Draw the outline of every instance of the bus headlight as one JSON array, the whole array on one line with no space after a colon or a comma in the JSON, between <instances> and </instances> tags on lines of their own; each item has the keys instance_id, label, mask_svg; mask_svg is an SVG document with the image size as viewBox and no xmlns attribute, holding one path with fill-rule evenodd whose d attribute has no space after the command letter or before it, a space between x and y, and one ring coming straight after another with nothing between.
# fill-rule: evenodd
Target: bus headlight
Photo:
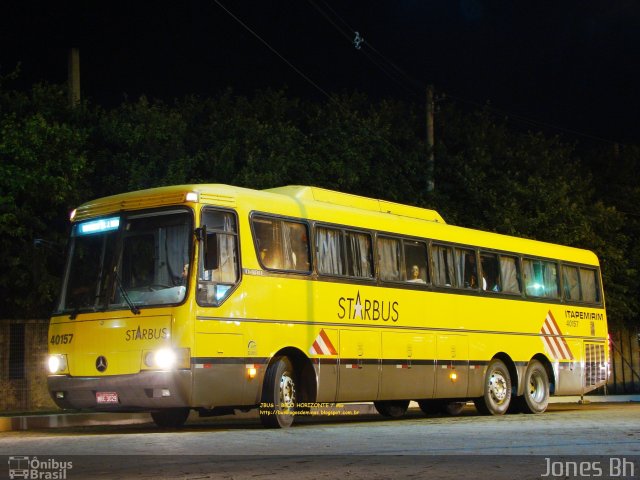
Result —
<instances>
[{"instance_id":1,"label":"bus headlight","mask_svg":"<svg viewBox=\"0 0 640 480\"><path fill-rule=\"evenodd\" d=\"M165 370L171 369L175 367L176 362L177 358L176 354L173 350L169 349L162 349L155 352L153 358L154 363L157 368Z\"/></svg>"},{"instance_id":2,"label":"bus headlight","mask_svg":"<svg viewBox=\"0 0 640 480\"><path fill-rule=\"evenodd\" d=\"M189 349L179 349L164 348L157 350L144 352L143 359L145 368L152 369L166 370L177 369L186 369L190 368L190 353Z\"/></svg>"},{"instance_id":3,"label":"bus headlight","mask_svg":"<svg viewBox=\"0 0 640 480\"><path fill-rule=\"evenodd\" d=\"M56 374L64 372L67 370L67 358L65 354L58 354L54 355L50 355L48 358L48 369L51 374Z\"/></svg>"}]
</instances>

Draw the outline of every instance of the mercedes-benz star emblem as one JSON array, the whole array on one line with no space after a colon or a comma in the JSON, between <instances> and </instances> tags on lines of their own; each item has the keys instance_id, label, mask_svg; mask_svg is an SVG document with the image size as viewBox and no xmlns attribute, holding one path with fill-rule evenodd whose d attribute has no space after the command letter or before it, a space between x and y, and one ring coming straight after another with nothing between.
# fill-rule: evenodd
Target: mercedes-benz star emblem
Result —
<instances>
[{"instance_id":1,"label":"mercedes-benz star emblem","mask_svg":"<svg viewBox=\"0 0 640 480\"><path fill-rule=\"evenodd\" d=\"M98 356L95 363L96 367L96 369L100 372L104 372L107 368L107 361L105 357L103 356Z\"/></svg>"}]
</instances>

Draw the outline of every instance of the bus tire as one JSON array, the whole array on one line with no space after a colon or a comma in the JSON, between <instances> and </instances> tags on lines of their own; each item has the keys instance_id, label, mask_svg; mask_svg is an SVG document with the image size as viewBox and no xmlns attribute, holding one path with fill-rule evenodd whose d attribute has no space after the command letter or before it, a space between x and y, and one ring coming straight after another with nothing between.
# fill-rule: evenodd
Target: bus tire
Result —
<instances>
[{"instance_id":1,"label":"bus tire","mask_svg":"<svg viewBox=\"0 0 640 480\"><path fill-rule=\"evenodd\" d=\"M408 408L409 404L409 400L396 400L392 401L374 401L374 405L378 413L386 417L394 418L398 418L403 416L406 412Z\"/></svg>"},{"instance_id":2,"label":"bus tire","mask_svg":"<svg viewBox=\"0 0 640 480\"><path fill-rule=\"evenodd\" d=\"M263 385L262 402L259 409L260 419L263 425L270 428L287 428L291 426L295 419L296 406L297 402L296 381L295 371L291 362L288 357L278 357L269 366L266 373Z\"/></svg>"},{"instance_id":3,"label":"bus tire","mask_svg":"<svg viewBox=\"0 0 640 480\"><path fill-rule=\"evenodd\" d=\"M183 426L189 416L190 408L168 408L152 412L151 413L151 417L156 425L161 428L179 428Z\"/></svg>"},{"instance_id":4,"label":"bus tire","mask_svg":"<svg viewBox=\"0 0 640 480\"><path fill-rule=\"evenodd\" d=\"M484 393L482 397L474 399L474 403L478 411L483 414L502 415L506 413L509 407L512 395L512 385L508 369L504 363L498 359L493 359L489 364L485 375L484 384Z\"/></svg>"},{"instance_id":5,"label":"bus tire","mask_svg":"<svg viewBox=\"0 0 640 480\"><path fill-rule=\"evenodd\" d=\"M525 413L538 414L542 413L548 408L550 387L548 375L546 370L542 363L537 360L532 360L527 367L523 378L524 386L524 392L523 396L518 398L521 411Z\"/></svg>"}]
</instances>

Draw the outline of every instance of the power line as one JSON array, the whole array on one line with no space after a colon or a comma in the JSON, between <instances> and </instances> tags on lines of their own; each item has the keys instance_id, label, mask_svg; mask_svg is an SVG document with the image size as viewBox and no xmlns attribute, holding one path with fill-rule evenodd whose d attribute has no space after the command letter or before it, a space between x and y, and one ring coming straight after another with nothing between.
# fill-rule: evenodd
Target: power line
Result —
<instances>
[{"instance_id":1,"label":"power line","mask_svg":"<svg viewBox=\"0 0 640 480\"><path fill-rule=\"evenodd\" d=\"M371 42L365 40L362 44L362 51L366 58L382 71L389 78L400 86L406 91L418 95L422 95L424 82L420 82L407 73L373 46ZM521 123L529 125L533 127L549 129L605 143L622 145L620 142L575 130L514 113L485 104L463 98L445 91L440 91L447 96L459 102L468 104L483 108ZM307 1L350 42L357 32L334 10L326 2L322 2L326 9L330 11L334 18L325 11L313 0ZM401 79L407 82L409 86L402 83ZM390 69L398 75L390 73ZM342 28L337 22L342 23Z\"/></svg>"},{"instance_id":2,"label":"power line","mask_svg":"<svg viewBox=\"0 0 640 480\"><path fill-rule=\"evenodd\" d=\"M238 17L230 11L218 0L214 0L217 5L221 8L242 26L254 36L264 45L281 59L297 73L318 90L327 97L327 99L344 113L350 113L337 99L336 97L331 95L289 61L265 40L259 36L256 32L249 27ZM376 131L371 130L365 125L361 123L360 127L374 137L391 147L395 147L387 139L383 137Z\"/></svg>"},{"instance_id":3,"label":"power line","mask_svg":"<svg viewBox=\"0 0 640 480\"><path fill-rule=\"evenodd\" d=\"M328 93L310 78L289 61L267 42L263 39L240 19L229 10L218 0L214 0L214 2L256 38L283 61L291 68L319 91L328 98L331 99L331 95Z\"/></svg>"}]
</instances>

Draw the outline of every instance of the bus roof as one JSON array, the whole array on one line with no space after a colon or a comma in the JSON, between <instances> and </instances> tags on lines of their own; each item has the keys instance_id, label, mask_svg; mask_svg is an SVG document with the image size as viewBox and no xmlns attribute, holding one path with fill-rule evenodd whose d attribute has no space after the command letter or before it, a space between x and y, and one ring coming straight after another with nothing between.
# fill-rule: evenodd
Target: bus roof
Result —
<instances>
[{"instance_id":1,"label":"bus roof","mask_svg":"<svg viewBox=\"0 0 640 480\"><path fill-rule=\"evenodd\" d=\"M189 203L188 194L193 192L198 193L198 202L234 208L243 205L248 209L339 224L391 233L401 233L406 235L512 252L566 260L572 262L599 265L595 253L582 249L462 227L447 225L438 211L309 186L286 186L262 190L257 190L220 184L192 184L152 188L106 197L88 202L77 208L75 218L77 220L129 210L137 210Z\"/></svg>"},{"instance_id":2,"label":"bus roof","mask_svg":"<svg viewBox=\"0 0 640 480\"><path fill-rule=\"evenodd\" d=\"M317 187L305 186L284 186L265 190L265 191L288 196L307 202L313 201L378 212L441 223L446 223L437 211L393 202L334 191Z\"/></svg>"}]
</instances>

